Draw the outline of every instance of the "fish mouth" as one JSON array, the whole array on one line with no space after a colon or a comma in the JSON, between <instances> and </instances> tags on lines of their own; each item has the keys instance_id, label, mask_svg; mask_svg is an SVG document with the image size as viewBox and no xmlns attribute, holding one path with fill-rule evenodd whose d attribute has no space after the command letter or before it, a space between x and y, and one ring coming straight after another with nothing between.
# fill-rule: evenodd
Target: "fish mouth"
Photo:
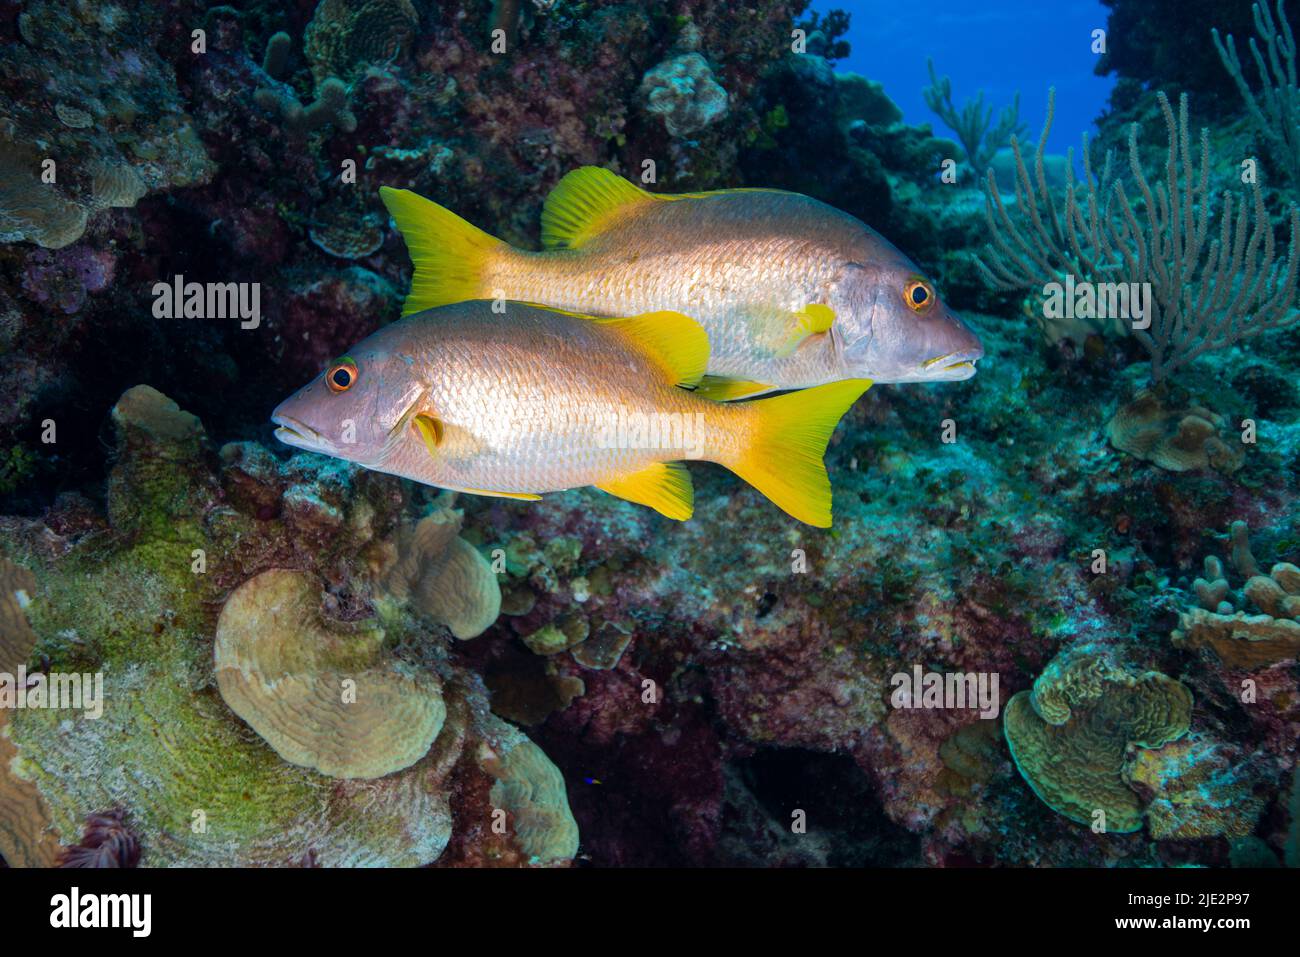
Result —
<instances>
[{"instance_id":1,"label":"fish mouth","mask_svg":"<svg viewBox=\"0 0 1300 957\"><path fill-rule=\"evenodd\" d=\"M306 424L289 416L276 413L270 419L277 427L274 434L277 439L289 446L315 452L332 453L333 445L326 438Z\"/></svg>"},{"instance_id":2,"label":"fish mouth","mask_svg":"<svg viewBox=\"0 0 1300 957\"><path fill-rule=\"evenodd\" d=\"M942 381L958 381L968 379L976 374L976 362L983 357L983 350L970 350L944 354L925 361L921 368L926 379Z\"/></svg>"}]
</instances>

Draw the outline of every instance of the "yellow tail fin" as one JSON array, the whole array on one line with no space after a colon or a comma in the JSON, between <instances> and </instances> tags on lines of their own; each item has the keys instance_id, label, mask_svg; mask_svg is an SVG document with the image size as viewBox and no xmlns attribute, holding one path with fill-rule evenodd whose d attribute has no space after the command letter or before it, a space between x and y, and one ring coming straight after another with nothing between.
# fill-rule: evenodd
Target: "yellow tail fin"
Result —
<instances>
[{"instance_id":1,"label":"yellow tail fin","mask_svg":"<svg viewBox=\"0 0 1300 957\"><path fill-rule=\"evenodd\" d=\"M749 443L734 460L721 462L793 517L815 527L830 527L832 497L830 483L823 460L827 445L841 417L872 384L870 380L857 379L836 382L772 398L742 404L754 416Z\"/></svg>"},{"instance_id":2,"label":"yellow tail fin","mask_svg":"<svg viewBox=\"0 0 1300 957\"><path fill-rule=\"evenodd\" d=\"M403 237L414 266L411 289L403 305L403 316L450 303L491 297L491 291L483 289L481 279L486 262L498 251L507 248L506 244L474 226L443 207L408 190L380 187L380 195Z\"/></svg>"}]
</instances>

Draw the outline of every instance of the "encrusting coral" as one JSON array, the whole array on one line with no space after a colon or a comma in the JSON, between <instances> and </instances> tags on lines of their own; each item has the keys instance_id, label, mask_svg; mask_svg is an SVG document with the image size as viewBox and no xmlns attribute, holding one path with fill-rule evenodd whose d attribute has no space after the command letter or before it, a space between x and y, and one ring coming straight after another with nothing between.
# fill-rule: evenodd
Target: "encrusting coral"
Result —
<instances>
[{"instance_id":1,"label":"encrusting coral","mask_svg":"<svg viewBox=\"0 0 1300 957\"><path fill-rule=\"evenodd\" d=\"M646 72L641 85L641 95L645 98L647 111L661 117L670 136L681 137L700 131L727 113L728 105L727 93L716 80L705 58L697 52L691 51L668 59Z\"/></svg>"},{"instance_id":2,"label":"encrusting coral","mask_svg":"<svg viewBox=\"0 0 1300 957\"><path fill-rule=\"evenodd\" d=\"M1215 837L1244 837L1252 832L1266 804L1265 787L1271 772L1267 756L1247 754L1239 748L1191 736L1156 749L1137 748L1122 772L1126 783L1147 797L1145 812L1149 833L1157 840Z\"/></svg>"},{"instance_id":3,"label":"encrusting coral","mask_svg":"<svg viewBox=\"0 0 1300 957\"><path fill-rule=\"evenodd\" d=\"M1035 682L1033 690L1017 692L1005 706L1004 733L1018 770L1045 804L1071 820L1116 833L1135 831L1142 827L1144 807L1138 795L1124 780L1123 771L1129 747L1156 749L1185 735L1190 727L1192 695L1181 683L1155 671L1138 672L1122 667L1101 649L1084 645L1056 657Z\"/></svg>"},{"instance_id":4,"label":"encrusting coral","mask_svg":"<svg viewBox=\"0 0 1300 957\"><path fill-rule=\"evenodd\" d=\"M17 754L7 726L15 711L9 707L0 707L0 852L12 866L52 866L59 857L59 845L48 830L49 815L42 799L34 786L14 773L13 762ZM31 571L0 557L0 674L13 675L29 660L37 639L29 624L24 610L34 596L36 581Z\"/></svg>"},{"instance_id":5,"label":"encrusting coral","mask_svg":"<svg viewBox=\"0 0 1300 957\"><path fill-rule=\"evenodd\" d=\"M113 411L118 443L106 518L91 514L72 523L57 508L43 519L7 519L0 543L19 583L32 633L23 661L37 655L54 672L94 672L104 676L101 716L47 707L0 712L0 853L13 864L54 863L63 847L83 846L98 817L112 812L128 825L143 866L292 864L413 866L439 860L453 835L453 822L491 821L490 783L499 779L503 741L527 741L490 714L480 680L449 661L446 644L378 592L365 571L389 550L403 502L398 487L300 456L283 467L240 446L213 457L200 422L152 389L130 389ZM512 819L498 841L502 862L563 864L577 834L558 770L538 751L518 769ZM316 477L300 486L284 475L314 467ZM301 761L348 777L336 777L288 761ZM134 857L130 840L113 845Z\"/></svg>"}]
</instances>

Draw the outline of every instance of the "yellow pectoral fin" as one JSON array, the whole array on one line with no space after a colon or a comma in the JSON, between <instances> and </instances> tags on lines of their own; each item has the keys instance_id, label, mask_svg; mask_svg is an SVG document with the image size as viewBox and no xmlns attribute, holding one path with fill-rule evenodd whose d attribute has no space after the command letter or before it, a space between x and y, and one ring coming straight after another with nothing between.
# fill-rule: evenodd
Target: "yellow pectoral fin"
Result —
<instances>
[{"instance_id":1,"label":"yellow pectoral fin","mask_svg":"<svg viewBox=\"0 0 1300 957\"><path fill-rule=\"evenodd\" d=\"M497 497L525 501L536 501L541 499L540 494L530 493L522 493L504 492L480 489L467 488L462 490L467 493L492 497Z\"/></svg>"},{"instance_id":2,"label":"yellow pectoral fin","mask_svg":"<svg viewBox=\"0 0 1300 957\"><path fill-rule=\"evenodd\" d=\"M668 518L683 521L689 519L693 513L693 488L690 474L682 462L668 463L655 463L641 470L596 484L597 488L617 497L650 507Z\"/></svg>"},{"instance_id":3,"label":"yellow pectoral fin","mask_svg":"<svg viewBox=\"0 0 1300 957\"><path fill-rule=\"evenodd\" d=\"M443 440L444 430L442 422L435 417L420 413L413 417L412 425L424 444L431 457L437 458L437 449Z\"/></svg>"},{"instance_id":4,"label":"yellow pectoral fin","mask_svg":"<svg viewBox=\"0 0 1300 957\"><path fill-rule=\"evenodd\" d=\"M745 380L705 375L695 390L695 394L713 401L722 402L752 397L774 390L776 387L768 384Z\"/></svg>"},{"instance_id":5,"label":"yellow pectoral fin","mask_svg":"<svg viewBox=\"0 0 1300 957\"><path fill-rule=\"evenodd\" d=\"M810 304L798 312L772 311L760 320L760 329L757 339L762 346L770 350L775 358L784 358L790 355L810 336L829 331L837 315L831 307L821 304Z\"/></svg>"}]
</instances>

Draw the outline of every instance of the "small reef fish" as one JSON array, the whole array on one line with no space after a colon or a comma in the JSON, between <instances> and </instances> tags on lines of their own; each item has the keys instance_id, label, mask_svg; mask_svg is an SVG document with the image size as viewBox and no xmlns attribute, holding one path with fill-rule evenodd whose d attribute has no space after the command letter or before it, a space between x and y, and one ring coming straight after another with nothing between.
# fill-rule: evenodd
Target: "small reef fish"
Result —
<instances>
[{"instance_id":1,"label":"small reef fish","mask_svg":"<svg viewBox=\"0 0 1300 957\"><path fill-rule=\"evenodd\" d=\"M673 195L650 193L604 168L582 167L567 174L547 198L541 215L543 252L521 251L485 233L446 209L405 189L380 188L381 196L406 241L415 269L403 315L458 301L477 299L519 300L600 316L625 316L663 309L686 313L704 326L711 344L708 373L699 390L715 399L731 399L855 378L884 382L961 380L972 376L983 351L979 338L940 299L933 286L899 250L861 221L805 195L770 189L738 189Z\"/></svg>"},{"instance_id":2,"label":"small reef fish","mask_svg":"<svg viewBox=\"0 0 1300 957\"><path fill-rule=\"evenodd\" d=\"M490 301L471 301L422 312L390 324L361 342L273 411L277 438L288 444L445 489L520 499L538 499L540 493L592 485L681 521L693 514L693 488L684 460L712 461L732 470L796 519L821 528L831 524L831 488L822 458L839 418L872 383L852 379L754 402L721 404L688 391L704 376L709 344L702 326L684 315L662 311L625 318L593 318L513 302L498 314Z\"/></svg>"}]
</instances>

